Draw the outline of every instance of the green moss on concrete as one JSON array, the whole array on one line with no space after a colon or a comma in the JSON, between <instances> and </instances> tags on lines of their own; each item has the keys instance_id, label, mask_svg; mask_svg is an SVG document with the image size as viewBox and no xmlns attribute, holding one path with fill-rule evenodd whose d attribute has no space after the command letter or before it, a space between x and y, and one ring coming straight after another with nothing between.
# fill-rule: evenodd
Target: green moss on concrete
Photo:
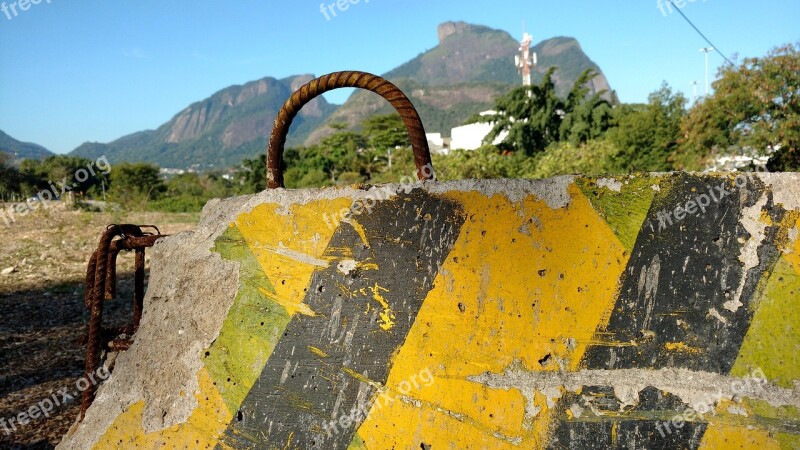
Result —
<instances>
[{"instance_id":1,"label":"green moss on concrete","mask_svg":"<svg viewBox=\"0 0 800 450\"><path fill-rule=\"evenodd\" d=\"M365 443L358 433L357 432L354 436L352 441L348 447L348 450L368 450L366 445Z\"/></svg>"},{"instance_id":2,"label":"green moss on concrete","mask_svg":"<svg viewBox=\"0 0 800 450\"><path fill-rule=\"evenodd\" d=\"M779 433L775 435L775 437L779 444L781 449L788 450L793 450L800 449L800 435L783 433Z\"/></svg>"},{"instance_id":3,"label":"green moss on concrete","mask_svg":"<svg viewBox=\"0 0 800 450\"><path fill-rule=\"evenodd\" d=\"M598 213L609 225L625 248L631 253L657 191L653 186L659 186L661 182L660 177L641 175L637 176L625 176L612 178L621 184L620 193L605 186L598 186L597 181L602 178L578 178L576 183Z\"/></svg>"},{"instance_id":4,"label":"green moss on concrete","mask_svg":"<svg viewBox=\"0 0 800 450\"><path fill-rule=\"evenodd\" d=\"M290 316L283 307L263 295L258 289L274 292L274 288L249 248L237 227L232 226L216 241L212 251L220 254L224 259L240 263L239 270L239 288L235 301L228 313L219 336L203 356L204 363L221 395L230 411L237 411L248 392L261 373L266 363L290 320Z\"/></svg>"},{"instance_id":5,"label":"green moss on concrete","mask_svg":"<svg viewBox=\"0 0 800 450\"><path fill-rule=\"evenodd\" d=\"M781 258L768 278L763 294L758 302L753 320L731 372L732 376L743 377L760 368L771 382L787 388L794 388L794 381L800 379L800 310L796 301L800 296L800 278L786 258Z\"/></svg>"}]
</instances>

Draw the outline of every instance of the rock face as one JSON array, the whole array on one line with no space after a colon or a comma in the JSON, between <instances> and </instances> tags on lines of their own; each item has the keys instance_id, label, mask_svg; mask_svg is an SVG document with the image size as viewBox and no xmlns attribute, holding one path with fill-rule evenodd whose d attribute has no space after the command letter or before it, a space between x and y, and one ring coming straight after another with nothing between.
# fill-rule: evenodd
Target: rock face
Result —
<instances>
[{"instance_id":1,"label":"rock face","mask_svg":"<svg viewBox=\"0 0 800 450\"><path fill-rule=\"evenodd\" d=\"M446 22L438 25L438 38L440 46L449 36L455 34L462 33L467 30L472 26L464 22Z\"/></svg>"},{"instance_id":2,"label":"rock face","mask_svg":"<svg viewBox=\"0 0 800 450\"><path fill-rule=\"evenodd\" d=\"M286 99L301 86L312 79L312 75L301 75L282 79L267 77L241 85L230 86L203 100L191 104L157 129L137 132L108 143L84 143L70 154L93 159L105 155L111 163L148 161L169 168L223 168L237 165L245 158L252 158L263 153L275 117ZM448 135L452 128L461 125L474 114L491 108L498 97L522 82L513 61L519 46L517 39L504 31L462 22L447 22L438 27L439 45L402 64L384 75L407 93L417 107L427 130ZM324 98L317 98L304 108L293 122L286 147L315 144L333 132L332 123L344 123L354 128L370 115L395 112L385 100L372 93L359 90L342 106L328 104ZM537 83L550 66L558 67L554 80L559 94L565 97L583 70L594 69L599 74L592 82L592 93L607 89L611 100L609 84L601 70L583 51L575 38L557 37L543 40L533 49L539 53L539 65L532 77Z\"/></svg>"},{"instance_id":3,"label":"rock face","mask_svg":"<svg viewBox=\"0 0 800 450\"><path fill-rule=\"evenodd\" d=\"M800 318L796 303L800 285L800 175L791 174L723 175L661 174L605 179L563 177L549 180L496 180L293 191L279 190L209 203L196 230L164 239L155 246L143 321L130 350L117 356L112 376L101 386L84 422L75 425L58 448L275 448L285 446L314 449L455 448L728 448L730 442L750 442L762 448L792 447L800 426Z\"/></svg>"},{"instance_id":4,"label":"rock face","mask_svg":"<svg viewBox=\"0 0 800 450\"><path fill-rule=\"evenodd\" d=\"M514 63L514 56L518 53L519 41L504 31L462 22L445 22L438 27L439 45L383 75L396 84L408 94L419 111L428 132L441 132L447 136L452 128L461 125L473 114L490 109L498 97L522 83ZM566 96L582 72L587 69L593 69L599 74L592 82L591 93L607 90L607 99L612 100L611 88L601 69L584 53L576 39L567 37L556 37L544 40L534 47L539 63L533 74L533 82L539 82L550 67L559 67L554 77L558 95ZM346 123L354 127L373 113L387 114L393 111L383 99L369 92L357 92L309 136L305 144L313 144L333 132L327 124L334 122Z\"/></svg>"},{"instance_id":5,"label":"rock face","mask_svg":"<svg viewBox=\"0 0 800 450\"><path fill-rule=\"evenodd\" d=\"M295 90L315 77L307 74L279 80L269 77L241 85L228 87L203 100L190 105L156 130L145 131L126 136L107 144L84 144L70 154L91 158L105 155L112 163L143 160L174 168L201 167L225 167L237 164L245 157L253 157L264 150L274 119L283 104ZM289 135L289 145L295 145L303 141L310 131L330 115L336 107L321 97L313 100L301 111Z\"/></svg>"}]
</instances>

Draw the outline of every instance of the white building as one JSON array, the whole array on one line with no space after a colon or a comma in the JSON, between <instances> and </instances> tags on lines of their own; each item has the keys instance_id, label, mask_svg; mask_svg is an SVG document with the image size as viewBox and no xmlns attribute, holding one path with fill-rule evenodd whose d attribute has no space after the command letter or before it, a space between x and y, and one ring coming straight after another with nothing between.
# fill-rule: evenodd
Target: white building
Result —
<instances>
[{"instance_id":1,"label":"white building","mask_svg":"<svg viewBox=\"0 0 800 450\"><path fill-rule=\"evenodd\" d=\"M494 123L482 123L480 122L453 128L451 131L451 138L450 149L456 149L473 150L477 149L483 145L483 141L490 132L494 126ZM504 140L508 136L508 132L504 131L492 142L495 146ZM479 113L482 116L488 116L497 115L496 111L490 110Z\"/></svg>"},{"instance_id":2,"label":"white building","mask_svg":"<svg viewBox=\"0 0 800 450\"><path fill-rule=\"evenodd\" d=\"M431 152L436 153L446 154L447 152L445 140L440 133L426 133L426 138Z\"/></svg>"}]
</instances>

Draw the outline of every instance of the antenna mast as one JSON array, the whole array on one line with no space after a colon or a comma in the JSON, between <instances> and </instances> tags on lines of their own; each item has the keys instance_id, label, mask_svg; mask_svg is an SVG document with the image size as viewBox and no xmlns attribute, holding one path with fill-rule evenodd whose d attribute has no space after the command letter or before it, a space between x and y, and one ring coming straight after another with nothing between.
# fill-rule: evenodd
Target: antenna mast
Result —
<instances>
[{"instance_id":1,"label":"antenna mast","mask_svg":"<svg viewBox=\"0 0 800 450\"><path fill-rule=\"evenodd\" d=\"M537 54L531 52L531 46L533 42L533 36L526 32L523 32L523 38L521 42L519 50L520 54L515 56L515 64L522 76L523 86L532 86L532 81L531 70L537 66Z\"/></svg>"}]
</instances>

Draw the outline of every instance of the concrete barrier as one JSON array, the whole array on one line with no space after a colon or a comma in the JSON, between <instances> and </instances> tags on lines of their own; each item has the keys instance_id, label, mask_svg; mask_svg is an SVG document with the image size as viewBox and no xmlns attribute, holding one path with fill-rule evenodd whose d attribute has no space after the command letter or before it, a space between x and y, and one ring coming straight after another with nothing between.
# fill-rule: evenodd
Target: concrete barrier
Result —
<instances>
[{"instance_id":1,"label":"concrete barrier","mask_svg":"<svg viewBox=\"0 0 800 450\"><path fill-rule=\"evenodd\" d=\"M588 448L800 448L800 176L793 174L730 175L664 174L606 179L563 177L540 181L500 180L297 191L274 190L252 196L209 202L197 230L163 240L155 246L144 317L132 349L120 355L83 422L74 426L59 448L479 449Z\"/></svg>"}]
</instances>

